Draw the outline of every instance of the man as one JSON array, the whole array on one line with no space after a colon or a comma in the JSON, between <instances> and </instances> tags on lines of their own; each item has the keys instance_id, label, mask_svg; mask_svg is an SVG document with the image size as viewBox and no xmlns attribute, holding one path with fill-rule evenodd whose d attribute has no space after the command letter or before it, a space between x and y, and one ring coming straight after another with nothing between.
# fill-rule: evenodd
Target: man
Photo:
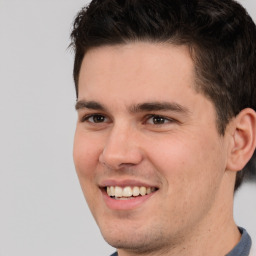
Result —
<instances>
[{"instance_id":1,"label":"man","mask_svg":"<svg viewBox=\"0 0 256 256\"><path fill-rule=\"evenodd\" d=\"M256 28L250 17L240 5L231 0L94 0L76 16L71 37L75 52L74 75L77 97L78 120L74 144L74 162L85 198L105 240L117 249L116 255L122 256L135 255L208 256L225 255L246 256L250 254L251 240L245 229L238 228L233 218L233 201L234 191L240 186L243 175L242 170L253 155L256 144L256 71Z\"/></svg>"}]
</instances>

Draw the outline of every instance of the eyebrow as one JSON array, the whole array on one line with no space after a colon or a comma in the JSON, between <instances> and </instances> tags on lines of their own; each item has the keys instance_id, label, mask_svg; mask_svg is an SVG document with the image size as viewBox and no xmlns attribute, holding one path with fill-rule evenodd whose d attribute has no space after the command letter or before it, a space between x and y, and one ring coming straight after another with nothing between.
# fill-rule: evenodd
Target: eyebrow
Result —
<instances>
[{"instance_id":1,"label":"eyebrow","mask_svg":"<svg viewBox=\"0 0 256 256\"><path fill-rule=\"evenodd\" d=\"M150 102L146 103L138 104L135 105L130 108L130 112L135 113L139 112L154 111L172 111L185 114L189 113L189 110L185 107L175 102Z\"/></svg>"},{"instance_id":2,"label":"eyebrow","mask_svg":"<svg viewBox=\"0 0 256 256\"><path fill-rule=\"evenodd\" d=\"M89 101L81 100L77 102L75 106L75 109L78 110L86 108L88 109L97 110L105 111L106 110L104 106L99 103L95 101Z\"/></svg>"},{"instance_id":3,"label":"eyebrow","mask_svg":"<svg viewBox=\"0 0 256 256\"><path fill-rule=\"evenodd\" d=\"M180 113L187 114L190 112L187 108L175 102L145 102L147 103L136 104L129 107L128 109L130 113L135 113L153 111L172 111ZM75 108L76 110L85 109L83 108L94 110L107 111L107 109L101 104L95 101L91 101L81 100L76 103Z\"/></svg>"}]
</instances>

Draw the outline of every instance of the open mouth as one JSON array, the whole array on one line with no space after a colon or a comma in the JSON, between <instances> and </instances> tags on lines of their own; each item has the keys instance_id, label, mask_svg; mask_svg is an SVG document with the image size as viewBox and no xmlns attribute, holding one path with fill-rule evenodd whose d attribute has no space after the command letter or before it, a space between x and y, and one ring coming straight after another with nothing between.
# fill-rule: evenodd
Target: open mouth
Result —
<instances>
[{"instance_id":1,"label":"open mouth","mask_svg":"<svg viewBox=\"0 0 256 256\"><path fill-rule=\"evenodd\" d=\"M134 187L128 186L124 187L116 186L108 186L104 188L107 193L108 196L114 199L119 200L127 200L151 194L158 190L158 188L153 187L149 187L139 186L141 187L135 186Z\"/></svg>"}]
</instances>

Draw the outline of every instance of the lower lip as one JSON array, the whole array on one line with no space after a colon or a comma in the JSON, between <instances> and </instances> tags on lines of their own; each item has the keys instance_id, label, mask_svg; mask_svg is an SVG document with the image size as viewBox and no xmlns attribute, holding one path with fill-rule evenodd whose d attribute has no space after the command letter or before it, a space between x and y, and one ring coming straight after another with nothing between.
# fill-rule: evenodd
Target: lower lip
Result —
<instances>
[{"instance_id":1,"label":"lower lip","mask_svg":"<svg viewBox=\"0 0 256 256\"><path fill-rule=\"evenodd\" d=\"M106 202L107 207L113 210L131 210L137 208L141 206L153 196L156 192L143 196L133 197L130 199L120 200L112 198L108 196L105 190L102 190L103 197L105 204Z\"/></svg>"}]
</instances>

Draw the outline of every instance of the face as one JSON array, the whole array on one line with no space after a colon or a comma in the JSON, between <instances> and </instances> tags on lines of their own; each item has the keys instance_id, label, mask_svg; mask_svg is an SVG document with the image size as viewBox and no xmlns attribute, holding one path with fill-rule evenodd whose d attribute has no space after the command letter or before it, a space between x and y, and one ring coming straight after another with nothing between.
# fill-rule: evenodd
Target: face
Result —
<instances>
[{"instance_id":1,"label":"face","mask_svg":"<svg viewBox=\"0 0 256 256\"><path fill-rule=\"evenodd\" d=\"M74 145L74 162L83 192L92 213L105 239L113 246L122 250L137 252L150 251L174 245L187 238L195 230L218 218L219 203L218 199L225 171L227 143L225 137L219 135L216 128L216 115L214 106L207 98L195 90L194 65L187 47L148 43L132 43L124 45L100 47L89 51L84 57L79 78L78 119Z\"/></svg>"}]
</instances>

